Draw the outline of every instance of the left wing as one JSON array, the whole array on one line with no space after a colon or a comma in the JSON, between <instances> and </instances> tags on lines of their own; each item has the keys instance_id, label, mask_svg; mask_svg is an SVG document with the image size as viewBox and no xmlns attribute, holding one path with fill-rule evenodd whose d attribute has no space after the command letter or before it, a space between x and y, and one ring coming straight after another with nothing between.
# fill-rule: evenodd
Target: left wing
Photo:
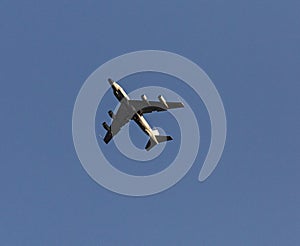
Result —
<instances>
[{"instance_id":1,"label":"left wing","mask_svg":"<svg viewBox=\"0 0 300 246\"><path fill-rule=\"evenodd\" d=\"M142 100L129 100L129 104L130 104L135 108L138 113L143 114L150 113L154 111L158 111L156 112L162 111L166 111L170 109L179 108L185 107L184 106L182 102L167 102L163 97L162 95L158 96L159 101L148 101L145 95L143 95L141 96Z\"/></svg>"}]
</instances>

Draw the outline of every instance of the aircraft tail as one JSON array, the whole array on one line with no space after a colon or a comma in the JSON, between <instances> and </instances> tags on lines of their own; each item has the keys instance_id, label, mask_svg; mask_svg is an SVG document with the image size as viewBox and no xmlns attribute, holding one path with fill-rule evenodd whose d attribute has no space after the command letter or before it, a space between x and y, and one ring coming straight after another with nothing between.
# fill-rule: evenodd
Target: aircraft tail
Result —
<instances>
[{"instance_id":1,"label":"aircraft tail","mask_svg":"<svg viewBox=\"0 0 300 246\"><path fill-rule=\"evenodd\" d=\"M150 138L145 147L146 150L148 151L154 147L157 143L159 143L172 140L174 139L170 136L167 136L155 135L155 137L157 141L157 142L151 138Z\"/></svg>"}]
</instances>

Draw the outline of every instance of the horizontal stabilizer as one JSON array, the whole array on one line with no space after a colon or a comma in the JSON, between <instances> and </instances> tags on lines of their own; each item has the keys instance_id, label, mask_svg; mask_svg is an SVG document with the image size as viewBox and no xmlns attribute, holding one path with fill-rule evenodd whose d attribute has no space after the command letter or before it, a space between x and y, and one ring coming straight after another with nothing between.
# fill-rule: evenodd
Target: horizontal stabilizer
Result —
<instances>
[{"instance_id":1,"label":"horizontal stabilizer","mask_svg":"<svg viewBox=\"0 0 300 246\"><path fill-rule=\"evenodd\" d=\"M160 136L156 136L156 138L159 143L172 140L174 139L170 136L164 136L158 135Z\"/></svg>"},{"instance_id":2,"label":"horizontal stabilizer","mask_svg":"<svg viewBox=\"0 0 300 246\"><path fill-rule=\"evenodd\" d=\"M154 147L157 143L157 142L159 143L172 140L174 139L170 136L163 136L157 135L155 136L157 141L156 143L152 138L150 138L145 147L146 150L148 151Z\"/></svg>"}]
</instances>

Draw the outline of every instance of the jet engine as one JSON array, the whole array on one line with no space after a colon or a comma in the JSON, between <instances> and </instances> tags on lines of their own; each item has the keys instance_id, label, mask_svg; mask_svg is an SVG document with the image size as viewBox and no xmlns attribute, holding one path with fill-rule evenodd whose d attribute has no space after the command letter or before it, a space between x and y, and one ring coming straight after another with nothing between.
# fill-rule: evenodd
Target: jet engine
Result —
<instances>
[{"instance_id":1,"label":"jet engine","mask_svg":"<svg viewBox=\"0 0 300 246\"><path fill-rule=\"evenodd\" d=\"M141 98L144 102L148 103L148 99L147 99L146 95L142 95Z\"/></svg>"},{"instance_id":2,"label":"jet engine","mask_svg":"<svg viewBox=\"0 0 300 246\"><path fill-rule=\"evenodd\" d=\"M105 130L110 131L110 128L106 122L103 122L102 124Z\"/></svg>"},{"instance_id":3,"label":"jet engine","mask_svg":"<svg viewBox=\"0 0 300 246\"><path fill-rule=\"evenodd\" d=\"M115 115L112 110L109 110L108 112L109 116L113 119L115 119Z\"/></svg>"},{"instance_id":4,"label":"jet engine","mask_svg":"<svg viewBox=\"0 0 300 246\"><path fill-rule=\"evenodd\" d=\"M167 108L168 108L168 103L167 105L166 101L162 95L159 95L158 98L161 103Z\"/></svg>"}]
</instances>

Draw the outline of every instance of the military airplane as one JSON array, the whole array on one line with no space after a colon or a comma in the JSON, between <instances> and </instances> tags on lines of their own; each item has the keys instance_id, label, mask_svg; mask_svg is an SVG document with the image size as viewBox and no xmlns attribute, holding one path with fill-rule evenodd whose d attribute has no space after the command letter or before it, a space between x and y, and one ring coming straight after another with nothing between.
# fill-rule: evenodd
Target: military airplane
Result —
<instances>
[{"instance_id":1,"label":"military airplane","mask_svg":"<svg viewBox=\"0 0 300 246\"><path fill-rule=\"evenodd\" d=\"M165 136L159 135L158 130L153 130L143 116L144 114L151 113L154 111L166 111L170 109L179 108L185 107L182 102L168 102L164 99L162 95L158 96L159 101L149 101L145 95L140 96L142 100L131 100L121 86L111 79L107 79L112 88L114 94L120 103L119 107L115 115L112 110L109 110L108 113L113 120L110 126L105 122L101 123L107 132L103 140L107 145L113 137L119 132L122 126L123 126L131 120L135 121L137 124L150 138L145 147L148 152L152 148L159 143L166 141L172 140L172 136Z\"/></svg>"}]
</instances>

